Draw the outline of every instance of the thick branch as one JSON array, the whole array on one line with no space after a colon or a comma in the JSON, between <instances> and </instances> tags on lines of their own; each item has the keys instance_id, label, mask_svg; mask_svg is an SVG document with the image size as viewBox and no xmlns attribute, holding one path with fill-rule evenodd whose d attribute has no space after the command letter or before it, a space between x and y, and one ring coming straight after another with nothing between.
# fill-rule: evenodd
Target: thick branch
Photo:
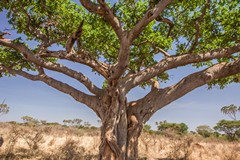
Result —
<instances>
[{"instance_id":1,"label":"thick branch","mask_svg":"<svg viewBox=\"0 0 240 160\"><path fill-rule=\"evenodd\" d=\"M117 35L119 39L122 39L123 34L123 30L121 24L118 19L114 14L111 8L106 4L104 0L98 0L99 4L97 4L93 2L90 0L80 0L81 4L88 10L91 12L95 13L103 17L113 28L113 29Z\"/></svg>"},{"instance_id":2,"label":"thick branch","mask_svg":"<svg viewBox=\"0 0 240 160\"><path fill-rule=\"evenodd\" d=\"M154 108L154 112L161 108L179 98L183 96L191 91L212 81L216 79L224 78L232 75L239 74L240 72L240 60L236 60L236 61L229 63L225 63L225 62L217 64L202 71L194 73L184 78L176 84L170 87L166 88L166 92L164 93L162 101L163 101L164 106L155 104ZM160 92L157 94L155 94L155 98L159 97L159 94L163 94Z\"/></svg>"},{"instance_id":3,"label":"thick branch","mask_svg":"<svg viewBox=\"0 0 240 160\"><path fill-rule=\"evenodd\" d=\"M87 77L80 72L75 71L71 69L60 64L49 62L47 62L41 61L41 66L46 68L50 70L56 71L64 74L68 76L77 80L86 86L88 90L94 94L98 95L102 95L103 91L92 83Z\"/></svg>"},{"instance_id":4,"label":"thick branch","mask_svg":"<svg viewBox=\"0 0 240 160\"><path fill-rule=\"evenodd\" d=\"M172 2L172 0L160 0L156 6L152 9L148 10L144 16L135 26L130 32L129 34L130 42L133 42L140 34L149 23L159 16L159 14L161 14L166 7L166 6Z\"/></svg>"},{"instance_id":5,"label":"thick branch","mask_svg":"<svg viewBox=\"0 0 240 160\"><path fill-rule=\"evenodd\" d=\"M110 8L109 7L105 2L105 0L98 0L99 3L102 9L104 14L103 15L103 16L113 28L113 29L117 35L120 40L121 40L124 32L122 28L121 24L117 17L113 14L116 14L112 12L114 11Z\"/></svg>"},{"instance_id":6,"label":"thick branch","mask_svg":"<svg viewBox=\"0 0 240 160\"><path fill-rule=\"evenodd\" d=\"M118 52L118 60L116 65L114 67L113 65L111 76L110 75L109 80L116 80L118 79L123 75L127 68L129 64L129 58L130 48L129 41L126 36L124 36L121 41L120 48Z\"/></svg>"},{"instance_id":7,"label":"thick branch","mask_svg":"<svg viewBox=\"0 0 240 160\"><path fill-rule=\"evenodd\" d=\"M103 15L104 14L102 9L101 6L95 3L90 0L79 0L82 5L89 11L95 13L99 15Z\"/></svg>"},{"instance_id":8,"label":"thick branch","mask_svg":"<svg viewBox=\"0 0 240 160\"><path fill-rule=\"evenodd\" d=\"M235 45L237 46L226 48L222 48L203 53L197 54L186 54L178 56L168 57L167 58L162 60L158 63L140 72L128 76L125 82L126 82L125 87L126 85L125 91L126 93L131 89L146 81L147 81L156 76L166 71L177 67L182 66L189 64L201 62L210 60L218 58L227 57L235 53L240 51L240 44Z\"/></svg>"},{"instance_id":9,"label":"thick branch","mask_svg":"<svg viewBox=\"0 0 240 160\"><path fill-rule=\"evenodd\" d=\"M16 74L31 80L34 81L41 81L54 88L58 90L71 96L76 100L88 106L96 112L97 110L96 106L97 102L97 98L95 96L91 96L84 93L78 90L67 84L52 78L46 75L47 74L33 75L28 73L20 70L13 70L13 69L2 66L0 66L0 73L3 72L8 72L11 74L16 75Z\"/></svg>"},{"instance_id":10,"label":"thick branch","mask_svg":"<svg viewBox=\"0 0 240 160\"><path fill-rule=\"evenodd\" d=\"M229 63L220 63L206 69L202 71L191 74L181 80L176 84L172 86L163 89L151 90L151 92L143 98L137 101L129 103L129 109L133 113L140 113L142 118L145 123L154 113L168 104L183 96L191 91L212 81L216 79L224 78L233 75L240 73L240 60L236 60L236 61ZM134 107L131 106L134 104Z\"/></svg>"},{"instance_id":11,"label":"thick branch","mask_svg":"<svg viewBox=\"0 0 240 160\"><path fill-rule=\"evenodd\" d=\"M0 39L0 45L6 46L14 49L24 54L25 59L37 65L38 66L44 67L44 68L62 73L68 76L77 80L83 84L87 87L89 91L97 95L101 95L102 94L102 90L97 87L85 76L81 73L73 70L62 65L56 63L48 62L43 61L41 58L37 57L35 57L31 51L25 45L17 43L15 43L10 40Z\"/></svg>"}]
</instances>

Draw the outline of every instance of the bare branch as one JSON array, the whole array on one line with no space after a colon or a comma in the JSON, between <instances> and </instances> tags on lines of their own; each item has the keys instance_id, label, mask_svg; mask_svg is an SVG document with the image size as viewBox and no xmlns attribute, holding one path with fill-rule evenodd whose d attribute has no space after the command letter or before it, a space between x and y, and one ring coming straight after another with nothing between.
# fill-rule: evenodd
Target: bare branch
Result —
<instances>
[{"instance_id":1,"label":"bare branch","mask_svg":"<svg viewBox=\"0 0 240 160\"><path fill-rule=\"evenodd\" d=\"M33 81L41 81L54 88L58 90L71 96L76 100L80 102L85 104L95 111L98 109L94 107L97 99L95 96L91 96L84 93L78 90L67 84L57 80L50 77L45 74L33 75L28 73L24 71L18 70L14 70L10 68L8 68L4 66L0 66L0 73L2 72L6 72L6 71L14 75L19 75Z\"/></svg>"},{"instance_id":2,"label":"bare branch","mask_svg":"<svg viewBox=\"0 0 240 160\"><path fill-rule=\"evenodd\" d=\"M127 68L129 64L130 45L129 40L126 35L124 36L123 36L120 44L120 48L118 52L118 59L117 63L113 66L110 77L109 78L110 81L115 80L117 80L123 75Z\"/></svg>"},{"instance_id":3,"label":"bare branch","mask_svg":"<svg viewBox=\"0 0 240 160\"><path fill-rule=\"evenodd\" d=\"M126 93L132 88L136 87L137 86L145 81L149 80L154 77L166 71L176 67L183 66L188 64L202 62L218 58L227 57L235 53L240 51L240 44L236 44L238 45L232 47L226 48L222 48L203 53L197 54L186 54L178 56L172 56L162 60L158 63L150 67L135 74L129 75L127 78L126 83L126 87L125 89Z\"/></svg>"},{"instance_id":4,"label":"bare branch","mask_svg":"<svg viewBox=\"0 0 240 160\"><path fill-rule=\"evenodd\" d=\"M163 0L159 1L157 5L152 9L148 10L144 16L135 26L130 32L129 35L130 42L133 42L140 34L149 23L159 16L167 6L169 4L173 1L171 0Z\"/></svg>"}]
</instances>

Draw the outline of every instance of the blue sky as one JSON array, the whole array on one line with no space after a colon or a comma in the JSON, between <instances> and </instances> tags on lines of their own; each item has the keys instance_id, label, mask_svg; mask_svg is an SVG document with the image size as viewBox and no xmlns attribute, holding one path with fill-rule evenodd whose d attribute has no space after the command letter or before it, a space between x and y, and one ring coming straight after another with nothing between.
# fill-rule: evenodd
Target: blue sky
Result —
<instances>
[{"instance_id":1,"label":"blue sky","mask_svg":"<svg viewBox=\"0 0 240 160\"><path fill-rule=\"evenodd\" d=\"M21 117L26 115L31 116L40 120L46 120L50 122L61 122L65 119L70 119L79 118L89 122L94 125L98 125L97 121L98 119L95 113L82 104L78 103L71 97L52 88L41 82L35 82L19 77L4 77L0 79L0 102L6 98L6 102L10 108L10 112L6 115L0 116L0 121L17 121L21 122ZM190 127L190 130L194 130L198 125L206 124L207 125L213 126L221 119L229 119L219 111L222 106L233 104L240 105L240 89L239 84L231 84L222 90L215 88L211 90L207 90L207 86L201 87L191 92L160 110L147 122L155 128L155 122L166 120L170 122L185 123ZM176 69L170 71L170 82L160 85L164 87L175 83L188 74L197 70L188 66L187 66ZM90 79L95 82L98 86L102 86L102 79L96 75L92 73L90 69L81 65L63 62L66 65L87 74ZM136 88L128 94L128 99L132 100L140 98L146 94L148 90L144 90L140 88ZM80 88L85 88L75 81L67 78L61 75L49 72L49 74L74 86ZM7 13L3 12L0 15L1 22L0 27L1 32L4 28L9 28L5 15ZM9 38L13 39L17 36L13 31L9 31L13 34ZM34 43L30 44L34 46Z\"/></svg>"}]
</instances>

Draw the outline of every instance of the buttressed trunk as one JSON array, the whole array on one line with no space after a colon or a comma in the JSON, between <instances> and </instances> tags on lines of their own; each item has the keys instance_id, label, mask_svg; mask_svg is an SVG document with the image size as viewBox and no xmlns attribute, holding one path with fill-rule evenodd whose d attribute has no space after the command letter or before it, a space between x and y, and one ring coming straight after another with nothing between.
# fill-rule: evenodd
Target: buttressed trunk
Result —
<instances>
[{"instance_id":1,"label":"buttressed trunk","mask_svg":"<svg viewBox=\"0 0 240 160\"><path fill-rule=\"evenodd\" d=\"M142 123L139 122L137 117L133 115L129 114L128 109L127 98L122 92L120 87L111 86L105 90L105 93L101 99L101 111L99 115L102 121L101 134L101 144L99 148L99 160L132 160L137 159L138 153L138 138L140 135L142 127Z\"/></svg>"}]
</instances>

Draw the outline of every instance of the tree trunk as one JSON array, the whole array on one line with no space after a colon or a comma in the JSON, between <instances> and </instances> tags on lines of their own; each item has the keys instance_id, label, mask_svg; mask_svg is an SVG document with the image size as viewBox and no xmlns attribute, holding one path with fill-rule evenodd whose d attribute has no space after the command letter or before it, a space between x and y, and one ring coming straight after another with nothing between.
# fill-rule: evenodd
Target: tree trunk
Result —
<instances>
[{"instance_id":1,"label":"tree trunk","mask_svg":"<svg viewBox=\"0 0 240 160\"><path fill-rule=\"evenodd\" d=\"M140 135L142 128L142 123L140 126L137 119L135 116L127 114L127 106L126 99L125 95L122 95L117 89L113 92L108 91L108 93L104 97L102 101L101 108L102 108L100 117L102 121L101 134L101 143L99 149L99 160L133 160L137 159L138 155L138 138Z\"/></svg>"}]
</instances>

